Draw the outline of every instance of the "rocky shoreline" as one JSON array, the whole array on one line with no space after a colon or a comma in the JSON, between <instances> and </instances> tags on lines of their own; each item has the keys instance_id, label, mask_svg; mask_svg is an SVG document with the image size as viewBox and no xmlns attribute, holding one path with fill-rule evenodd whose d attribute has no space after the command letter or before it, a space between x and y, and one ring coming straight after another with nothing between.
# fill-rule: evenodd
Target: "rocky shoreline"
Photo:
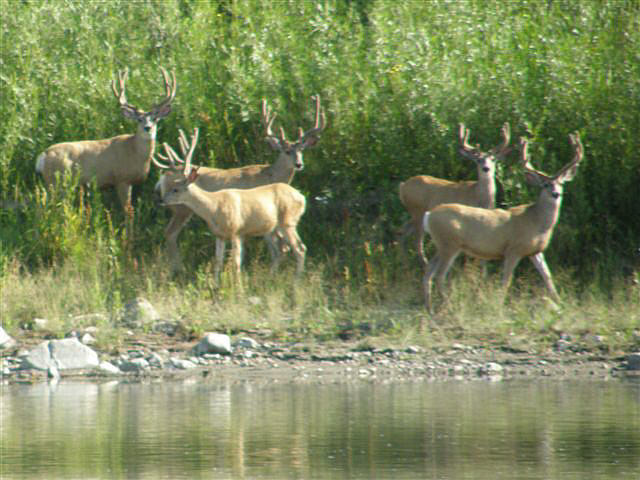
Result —
<instances>
[{"instance_id":1,"label":"rocky shoreline","mask_svg":"<svg viewBox=\"0 0 640 480\"><path fill-rule=\"evenodd\" d=\"M456 380L508 380L522 378L595 379L640 378L640 352L604 352L596 347L588 349L568 336L562 337L547 351L534 352L497 345L473 345L455 343L442 347L428 349L417 346L397 348L375 348L366 343L352 341L308 343L271 341L270 332L246 331L234 336L212 332L191 340L180 333L179 323L163 321L146 301L138 299L133 305L126 306L121 322L126 329L124 341L108 348L95 349L96 326L70 332L65 339L57 339L43 328L22 329L17 339L12 338L0 326L0 383L55 381L64 378L81 378L93 381L113 380L138 381L192 377L224 378L233 381L249 381L255 379L290 382L318 381L323 382L368 381L382 382Z\"/></svg>"},{"instance_id":2,"label":"rocky shoreline","mask_svg":"<svg viewBox=\"0 0 640 480\"><path fill-rule=\"evenodd\" d=\"M361 350L356 344L330 345L309 345L294 343L260 342L246 335L233 340L224 334L208 334L193 345L179 343L163 334L146 334L143 341L133 338L117 352L97 352L84 344L76 337L59 340L44 340L30 348L25 348L37 338L32 336L24 345L17 341L13 347L3 350L0 370L2 383L50 381L62 378L81 378L94 381L113 379L125 381L138 381L192 377L220 377L234 381L250 381L255 378L289 382L319 381L324 382L367 381L387 382L394 381L483 380L497 381L524 378L593 379L640 378L640 353L632 353L612 356L586 351L550 351L545 353L517 352L497 347L473 346L455 343L448 349L429 350L417 347L374 349ZM218 342L229 345L227 351L215 351L220 348L211 342L212 335Z\"/></svg>"}]
</instances>

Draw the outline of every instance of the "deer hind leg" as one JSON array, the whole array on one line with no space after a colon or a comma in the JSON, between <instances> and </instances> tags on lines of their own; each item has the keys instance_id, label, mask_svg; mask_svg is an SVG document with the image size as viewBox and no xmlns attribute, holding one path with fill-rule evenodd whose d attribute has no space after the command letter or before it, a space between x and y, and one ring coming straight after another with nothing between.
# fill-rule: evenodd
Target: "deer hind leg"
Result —
<instances>
[{"instance_id":1,"label":"deer hind leg","mask_svg":"<svg viewBox=\"0 0 640 480\"><path fill-rule=\"evenodd\" d=\"M183 265L177 242L178 236L181 231L193 215L193 212L186 208L174 208L171 219L165 229L165 240L167 252L169 259L171 271L174 273L183 270Z\"/></svg>"},{"instance_id":2,"label":"deer hind leg","mask_svg":"<svg viewBox=\"0 0 640 480\"><path fill-rule=\"evenodd\" d=\"M232 249L232 254L234 265L234 270L237 280L239 280L241 271L242 259L243 252L242 251L242 238L238 236L231 237Z\"/></svg>"},{"instance_id":3,"label":"deer hind leg","mask_svg":"<svg viewBox=\"0 0 640 480\"><path fill-rule=\"evenodd\" d=\"M439 267L440 262L440 258L437 253L430 261L425 271L423 278L423 288L425 308L430 312L428 313L433 313L431 295L432 283L432 279Z\"/></svg>"},{"instance_id":4,"label":"deer hind leg","mask_svg":"<svg viewBox=\"0 0 640 480\"><path fill-rule=\"evenodd\" d=\"M285 227L282 231L285 240L292 250L297 262L297 266L296 271L298 275L304 271L304 266L306 254L306 247L301 240L297 232L295 227L291 226L289 227Z\"/></svg>"},{"instance_id":5,"label":"deer hind leg","mask_svg":"<svg viewBox=\"0 0 640 480\"><path fill-rule=\"evenodd\" d=\"M280 244L280 238L275 231L264 236L268 246L272 262L271 267L271 273L275 272L278 268L282 258L283 251Z\"/></svg>"},{"instance_id":6,"label":"deer hind leg","mask_svg":"<svg viewBox=\"0 0 640 480\"><path fill-rule=\"evenodd\" d=\"M542 277L546 287L552 296L555 301L560 301L560 298L555 287L553 282L551 273L549 268L542 252L537 254L529 257L531 261L534 265Z\"/></svg>"},{"instance_id":7,"label":"deer hind leg","mask_svg":"<svg viewBox=\"0 0 640 480\"><path fill-rule=\"evenodd\" d=\"M428 260L424 252L424 242L425 232L423 226L423 220L424 212L417 218L413 220L412 225L412 229L416 235L416 242L415 246L421 262L423 269L427 267L428 263Z\"/></svg>"}]
</instances>

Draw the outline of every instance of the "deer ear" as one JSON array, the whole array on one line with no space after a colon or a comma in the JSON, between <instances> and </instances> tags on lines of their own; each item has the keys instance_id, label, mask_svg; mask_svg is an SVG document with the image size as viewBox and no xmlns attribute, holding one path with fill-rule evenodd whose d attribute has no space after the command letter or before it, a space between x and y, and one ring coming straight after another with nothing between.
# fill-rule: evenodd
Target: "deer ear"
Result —
<instances>
[{"instance_id":1,"label":"deer ear","mask_svg":"<svg viewBox=\"0 0 640 480\"><path fill-rule=\"evenodd\" d=\"M124 105L122 106L121 107L121 111L124 117L135 120L139 119L138 118L138 110L128 105Z\"/></svg>"},{"instance_id":2,"label":"deer ear","mask_svg":"<svg viewBox=\"0 0 640 480\"><path fill-rule=\"evenodd\" d=\"M538 175L532 172L525 172L525 180L530 184L535 186L539 186L543 184L543 179Z\"/></svg>"},{"instance_id":3,"label":"deer ear","mask_svg":"<svg viewBox=\"0 0 640 480\"><path fill-rule=\"evenodd\" d=\"M187 184L193 183L199 176L197 167L194 167L191 171L187 178Z\"/></svg>"}]
</instances>

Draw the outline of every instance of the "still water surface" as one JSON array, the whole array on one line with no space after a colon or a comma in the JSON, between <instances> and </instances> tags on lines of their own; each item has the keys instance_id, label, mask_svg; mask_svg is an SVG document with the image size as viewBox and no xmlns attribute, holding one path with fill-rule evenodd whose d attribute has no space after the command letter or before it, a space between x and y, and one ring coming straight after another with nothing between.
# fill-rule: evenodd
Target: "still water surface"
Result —
<instances>
[{"instance_id":1,"label":"still water surface","mask_svg":"<svg viewBox=\"0 0 640 480\"><path fill-rule=\"evenodd\" d=\"M311 384L260 382L191 381L152 383L108 383L98 384L64 381L56 385L2 385L0 392L0 479L9 479L368 479L640 479L640 383L617 381L578 381L394 383L386 384L365 383Z\"/></svg>"}]
</instances>

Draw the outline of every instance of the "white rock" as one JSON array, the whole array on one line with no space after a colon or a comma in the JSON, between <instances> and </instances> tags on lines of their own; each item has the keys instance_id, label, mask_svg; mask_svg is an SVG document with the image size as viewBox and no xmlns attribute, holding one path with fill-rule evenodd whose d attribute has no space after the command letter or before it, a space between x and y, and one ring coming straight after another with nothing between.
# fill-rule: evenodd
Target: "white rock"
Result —
<instances>
[{"instance_id":1,"label":"white rock","mask_svg":"<svg viewBox=\"0 0 640 480\"><path fill-rule=\"evenodd\" d=\"M127 325L131 326L138 329L144 325L151 324L161 319L159 314L150 302L143 298L136 298L136 299L126 304L124 310L122 317L122 322Z\"/></svg>"},{"instance_id":2,"label":"white rock","mask_svg":"<svg viewBox=\"0 0 640 480\"><path fill-rule=\"evenodd\" d=\"M207 333L194 348L194 354L199 355L206 353L212 353L229 354L232 352L230 338L228 335L215 333Z\"/></svg>"},{"instance_id":3,"label":"white rock","mask_svg":"<svg viewBox=\"0 0 640 480\"><path fill-rule=\"evenodd\" d=\"M96 339L91 335L89 333L85 333L82 337L81 339L81 343L85 345L92 345L96 343Z\"/></svg>"},{"instance_id":4,"label":"white rock","mask_svg":"<svg viewBox=\"0 0 640 480\"><path fill-rule=\"evenodd\" d=\"M7 334L5 330L0 326L0 350L10 348L16 344L15 340Z\"/></svg>"},{"instance_id":5,"label":"white rock","mask_svg":"<svg viewBox=\"0 0 640 480\"><path fill-rule=\"evenodd\" d=\"M99 364L98 368L101 372L113 375L118 375L122 373L121 371L118 367L107 361L103 361Z\"/></svg>"},{"instance_id":6,"label":"white rock","mask_svg":"<svg viewBox=\"0 0 640 480\"><path fill-rule=\"evenodd\" d=\"M99 365L99 361L97 353L90 348L82 344L75 338L67 338L67 339L47 341L43 342L23 356L21 368L32 368L42 370L47 370L51 367L55 367L60 370L73 369L86 369L93 368Z\"/></svg>"}]
</instances>

